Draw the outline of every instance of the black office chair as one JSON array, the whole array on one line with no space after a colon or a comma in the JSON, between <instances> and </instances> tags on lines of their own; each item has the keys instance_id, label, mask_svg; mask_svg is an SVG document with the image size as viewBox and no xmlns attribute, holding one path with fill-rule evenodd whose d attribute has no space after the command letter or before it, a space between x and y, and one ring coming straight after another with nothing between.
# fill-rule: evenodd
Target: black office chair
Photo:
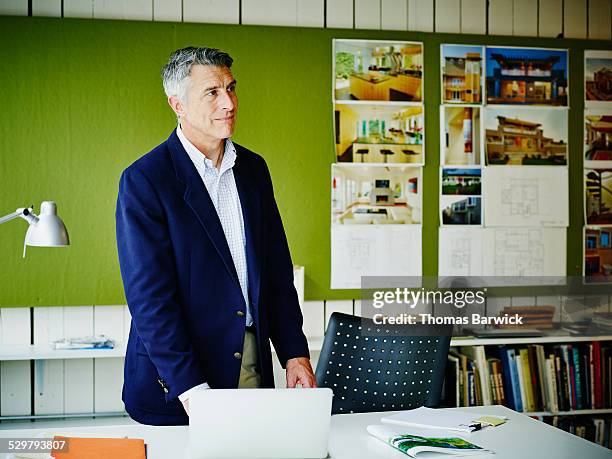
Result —
<instances>
[{"instance_id":1,"label":"black office chair","mask_svg":"<svg viewBox=\"0 0 612 459\"><path fill-rule=\"evenodd\" d=\"M372 320L340 313L332 313L316 369L317 386L331 388L334 393L332 414L401 410L424 406L433 407L439 403L452 331L452 327L436 327L436 336L431 335L433 327L411 325L407 326L376 325ZM411 327L410 336L406 336L407 327Z\"/></svg>"}]
</instances>

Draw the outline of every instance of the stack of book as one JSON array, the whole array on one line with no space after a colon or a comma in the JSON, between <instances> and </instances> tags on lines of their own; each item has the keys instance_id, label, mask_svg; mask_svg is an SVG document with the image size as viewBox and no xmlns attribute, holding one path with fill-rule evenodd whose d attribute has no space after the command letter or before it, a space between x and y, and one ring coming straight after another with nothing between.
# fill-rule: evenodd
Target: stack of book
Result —
<instances>
[{"instance_id":1,"label":"stack of book","mask_svg":"<svg viewBox=\"0 0 612 459\"><path fill-rule=\"evenodd\" d=\"M506 329L511 328L548 329L553 328L553 317L556 309L555 306L513 306L511 307L506 307L499 313L499 317L510 316L517 314L522 318L522 324L499 324L495 326L498 328L502 328Z\"/></svg>"},{"instance_id":2,"label":"stack of book","mask_svg":"<svg viewBox=\"0 0 612 459\"><path fill-rule=\"evenodd\" d=\"M578 343L554 345L493 346L486 351L484 346L468 346L450 350L444 389L444 398L446 406L469 406L501 404L520 412L546 412L555 413L572 410L612 408L612 347L608 344L595 341L590 343Z\"/></svg>"}]
</instances>

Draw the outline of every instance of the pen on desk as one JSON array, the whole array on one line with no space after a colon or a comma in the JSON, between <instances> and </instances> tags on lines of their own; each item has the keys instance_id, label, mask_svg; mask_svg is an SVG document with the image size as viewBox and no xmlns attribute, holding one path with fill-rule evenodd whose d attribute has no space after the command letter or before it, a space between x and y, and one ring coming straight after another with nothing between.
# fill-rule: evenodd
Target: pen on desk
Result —
<instances>
[{"instance_id":1,"label":"pen on desk","mask_svg":"<svg viewBox=\"0 0 612 459\"><path fill-rule=\"evenodd\" d=\"M469 427L473 429L473 431L477 431L482 429L482 424L480 423L475 423L468 426Z\"/></svg>"}]
</instances>

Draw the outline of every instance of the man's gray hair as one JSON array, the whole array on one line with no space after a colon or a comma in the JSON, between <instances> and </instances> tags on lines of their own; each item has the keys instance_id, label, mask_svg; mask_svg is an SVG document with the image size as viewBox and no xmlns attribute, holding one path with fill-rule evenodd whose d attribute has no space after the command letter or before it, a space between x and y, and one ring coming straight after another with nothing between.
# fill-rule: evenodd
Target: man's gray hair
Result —
<instances>
[{"instance_id":1,"label":"man's gray hair","mask_svg":"<svg viewBox=\"0 0 612 459\"><path fill-rule=\"evenodd\" d=\"M233 60L229 54L214 48L198 47L187 47L174 51L171 55L169 60L162 70L163 87L167 96L175 96L185 103L188 87L188 82L187 78L191 71L192 65L204 65L231 68Z\"/></svg>"}]
</instances>

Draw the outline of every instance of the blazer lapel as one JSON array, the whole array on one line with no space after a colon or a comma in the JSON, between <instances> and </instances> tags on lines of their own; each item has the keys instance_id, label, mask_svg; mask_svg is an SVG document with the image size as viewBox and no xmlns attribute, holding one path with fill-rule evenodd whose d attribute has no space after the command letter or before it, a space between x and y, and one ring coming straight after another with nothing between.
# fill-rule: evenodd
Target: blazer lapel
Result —
<instances>
[{"instance_id":1,"label":"blazer lapel","mask_svg":"<svg viewBox=\"0 0 612 459\"><path fill-rule=\"evenodd\" d=\"M247 266L248 272L249 296L254 310L254 314L257 314L258 309L257 305L259 296L261 272L261 262L262 258L261 247L261 210L260 193L252 169L248 167L247 158L241 154L242 147L234 143L237 151L236 161L233 170L241 205L245 229Z\"/></svg>"},{"instance_id":2,"label":"blazer lapel","mask_svg":"<svg viewBox=\"0 0 612 459\"><path fill-rule=\"evenodd\" d=\"M183 198L196 215L203 228L215 247L230 274L235 280L239 287L240 286L235 267L220 220L204 184L194 165L179 140L175 129L167 141L171 155L176 171L177 178L186 185L185 192Z\"/></svg>"}]
</instances>

